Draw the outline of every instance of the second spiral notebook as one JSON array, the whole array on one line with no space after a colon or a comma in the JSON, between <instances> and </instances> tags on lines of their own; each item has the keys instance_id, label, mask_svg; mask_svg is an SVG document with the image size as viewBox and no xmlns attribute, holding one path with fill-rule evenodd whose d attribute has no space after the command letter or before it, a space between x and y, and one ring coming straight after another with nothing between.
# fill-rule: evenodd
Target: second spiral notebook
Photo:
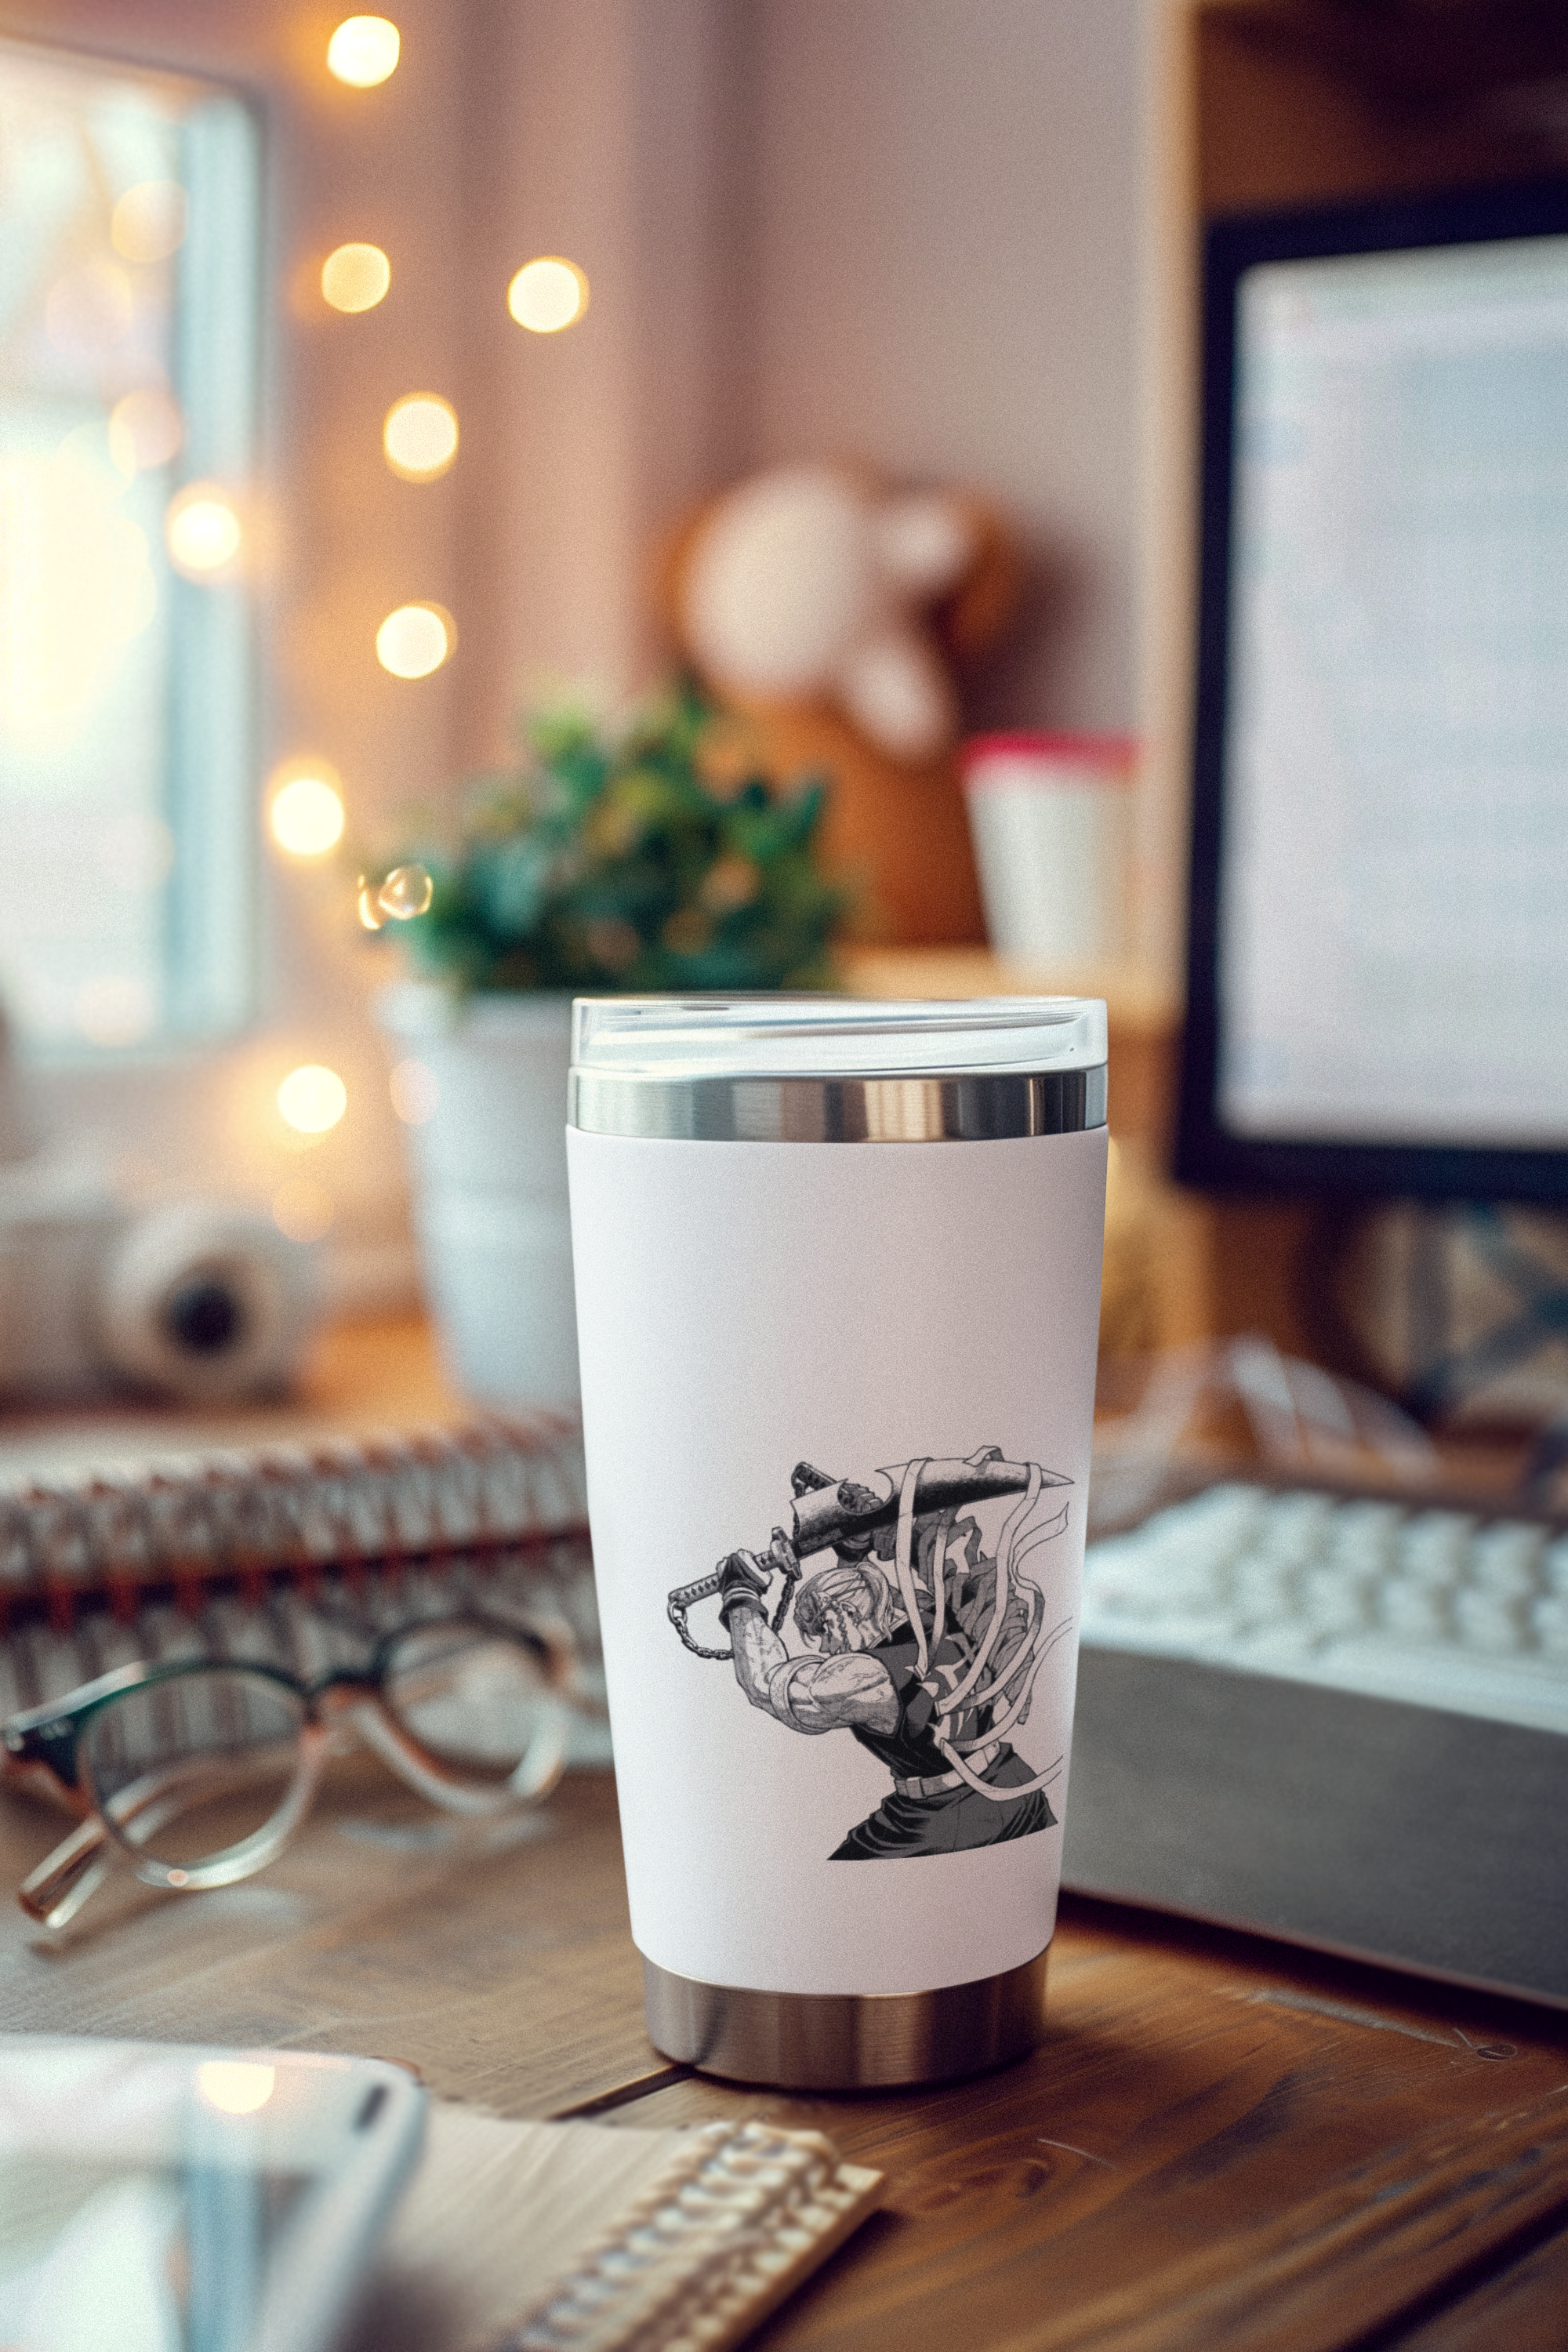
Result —
<instances>
[{"instance_id":1,"label":"second spiral notebook","mask_svg":"<svg viewBox=\"0 0 1568 2352\"><path fill-rule=\"evenodd\" d=\"M599 1687L599 1648L579 1442L571 1424L550 1419L486 1417L457 1430L432 1428L320 1444L179 1452L145 1448L133 1459L106 1455L42 1477L0 1484L0 1717L47 1702L120 1664L185 1657L269 1659L308 1678L329 1672L388 1624L449 1612L455 1602L507 1610L550 1608L573 1629L590 1695ZM585 1718L574 1739L574 1761L605 1761L609 1749L603 1725Z\"/></svg>"}]
</instances>

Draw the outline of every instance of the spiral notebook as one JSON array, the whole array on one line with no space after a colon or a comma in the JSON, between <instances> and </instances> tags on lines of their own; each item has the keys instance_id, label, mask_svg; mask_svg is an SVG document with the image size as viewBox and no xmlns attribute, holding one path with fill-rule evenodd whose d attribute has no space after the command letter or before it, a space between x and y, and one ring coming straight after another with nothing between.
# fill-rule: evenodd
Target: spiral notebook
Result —
<instances>
[{"instance_id":1,"label":"spiral notebook","mask_svg":"<svg viewBox=\"0 0 1568 2352\"><path fill-rule=\"evenodd\" d=\"M122 1664L209 1655L268 1661L312 1680L342 1663L366 1636L462 1605L554 1612L573 1628L589 1694L603 1688L580 1440L569 1422L488 1415L456 1430L437 1427L312 1444L92 1456L59 1463L46 1476L0 1477L0 1717L43 1704ZM607 1733L586 1717L574 1731L572 1761L606 1761Z\"/></svg>"},{"instance_id":2,"label":"spiral notebook","mask_svg":"<svg viewBox=\"0 0 1568 2352\"><path fill-rule=\"evenodd\" d=\"M842 2161L828 2139L758 2122L656 2132L582 2123L507 2123L440 2104L433 2108L425 2159L389 2229L343 2352L723 2352L748 2334L841 2244L879 2202L882 2175Z\"/></svg>"}]
</instances>

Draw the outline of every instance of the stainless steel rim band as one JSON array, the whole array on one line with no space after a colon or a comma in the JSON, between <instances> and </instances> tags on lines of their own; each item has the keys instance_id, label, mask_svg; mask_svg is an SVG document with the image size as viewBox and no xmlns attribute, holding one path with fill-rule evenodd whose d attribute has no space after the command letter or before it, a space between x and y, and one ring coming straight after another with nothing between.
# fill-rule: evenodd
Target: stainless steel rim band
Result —
<instances>
[{"instance_id":1,"label":"stainless steel rim band","mask_svg":"<svg viewBox=\"0 0 1568 2352\"><path fill-rule=\"evenodd\" d=\"M1077 1132L1106 1125L1108 1072L1100 1066L1036 1074L1005 1073L861 1077L695 1077L632 1076L574 1068L570 1075L568 1124L587 1132L653 1139L877 1143L994 1140Z\"/></svg>"},{"instance_id":2,"label":"stainless steel rim band","mask_svg":"<svg viewBox=\"0 0 1568 2352\"><path fill-rule=\"evenodd\" d=\"M983 2072L1022 2057L1044 2040L1047 1950L1012 1970L964 1984L902 1996L799 1995L711 1986L668 1972L644 1958L645 2004L649 2037L666 2057L719 2075L789 2089L854 2090L933 2083Z\"/></svg>"}]
</instances>

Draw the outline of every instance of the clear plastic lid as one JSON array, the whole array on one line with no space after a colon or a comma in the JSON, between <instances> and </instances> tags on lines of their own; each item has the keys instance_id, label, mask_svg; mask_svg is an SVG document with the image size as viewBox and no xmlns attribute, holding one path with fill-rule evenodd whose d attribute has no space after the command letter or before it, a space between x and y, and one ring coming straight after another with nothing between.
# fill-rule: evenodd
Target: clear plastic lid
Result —
<instances>
[{"instance_id":1,"label":"clear plastic lid","mask_svg":"<svg viewBox=\"0 0 1568 2352\"><path fill-rule=\"evenodd\" d=\"M896 1074L1041 1073L1094 1068L1107 1062L1107 1011L1101 1000L1034 997L891 1002L826 996L678 997L670 996L580 998L574 1006L573 1064L580 1071L654 1079L874 1076Z\"/></svg>"}]
</instances>

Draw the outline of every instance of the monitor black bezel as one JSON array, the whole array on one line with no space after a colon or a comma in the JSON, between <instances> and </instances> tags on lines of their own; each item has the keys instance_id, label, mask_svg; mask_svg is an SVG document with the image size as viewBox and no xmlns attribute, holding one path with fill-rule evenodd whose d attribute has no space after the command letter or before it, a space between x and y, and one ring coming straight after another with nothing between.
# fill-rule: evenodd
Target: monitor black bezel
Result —
<instances>
[{"instance_id":1,"label":"monitor black bezel","mask_svg":"<svg viewBox=\"0 0 1568 2352\"><path fill-rule=\"evenodd\" d=\"M1174 1166L1179 1180L1209 1191L1266 1194L1553 1201L1568 1200L1568 1150L1394 1143L1297 1141L1241 1137L1222 1127L1217 1115L1219 1044L1218 902L1223 838L1229 614L1236 299L1242 273L1258 264L1568 234L1568 178L1388 199L1366 204L1215 218L1205 239L1199 610L1187 928L1187 1003L1179 1080Z\"/></svg>"}]
</instances>

